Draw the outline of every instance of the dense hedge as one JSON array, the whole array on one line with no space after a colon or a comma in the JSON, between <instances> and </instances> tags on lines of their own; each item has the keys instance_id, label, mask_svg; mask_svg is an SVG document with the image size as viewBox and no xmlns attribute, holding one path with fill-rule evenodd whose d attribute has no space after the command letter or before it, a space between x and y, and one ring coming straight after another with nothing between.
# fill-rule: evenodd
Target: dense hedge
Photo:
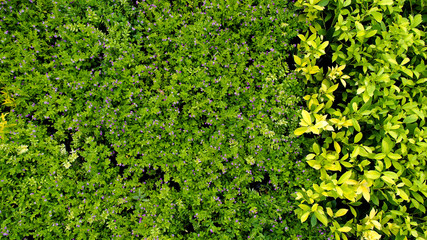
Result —
<instances>
[{"instance_id":1,"label":"dense hedge","mask_svg":"<svg viewBox=\"0 0 427 240\"><path fill-rule=\"evenodd\" d=\"M0 222L3 235L15 239L26 237L45 239L108 239L112 238L185 239L327 239L324 225L317 224L314 228L306 223L301 224L293 211L297 205L292 193L320 182L318 173L301 162L314 140L293 135L299 120L301 96L305 95L306 88L287 63L296 51L296 36L307 29L306 24L296 22L299 10L286 1L215 1L211 3L196 1L145 1L139 2L113 1L108 4L98 1L55 1L39 0L22 3L13 0L1 2L1 86L4 91L2 111L7 113L7 124L0 146Z\"/></svg>"},{"instance_id":2,"label":"dense hedge","mask_svg":"<svg viewBox=\"0 0 427 240\"><path fill-rule=\"evenodd\" d=\"M306 158L308 164L321 173L322 183L296 193L300 202L297 213L303 223L310 217L327 224L337 239L426 239L427 226L426 207L427 201L426 168L427 131L425 119L427 112L427 71L425 66L426 54L426 14L425 1L395 1L391 0L359 1L298 0L298 6L304 6L306 15L300 15L300 21L310 21L310 33L298 36L302 41L298 47L301 51L295 58L298 72L316 87L312 93L304 97L309 109L302 111L301 127L295 130L295 134L312 133L320 135ZM327 73L317 65L321 60L339 64L334 68L328 68Z\"/></svg>"}]
</instances>

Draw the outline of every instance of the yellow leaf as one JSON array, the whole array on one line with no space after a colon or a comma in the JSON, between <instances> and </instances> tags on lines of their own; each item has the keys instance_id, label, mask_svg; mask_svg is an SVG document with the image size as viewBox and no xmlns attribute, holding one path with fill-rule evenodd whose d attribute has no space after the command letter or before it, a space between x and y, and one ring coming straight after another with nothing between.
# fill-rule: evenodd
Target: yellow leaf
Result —
<instances>
[{"instance_id":1,"label":"yellow leaf","mask_svg":"<svg viewBox=\"0 0 427 240\"><path fill-rule=\"evenodd\" d=\"M374 218L376 214L376 210L373 208L372 208L369 215L369 218L372 219Z\"/></svg>"},{"instance_id":2,"label":"yellow leaf","mask_svg":"<svg viewBox=\"0 0 427 240\"><path fill-rule=\"evenodd\" d=\"M338 181L338 184L341 184L345 182L350 179L350 178L352 174L352 170L351 170L349 171L348 171L341 176Z\"/></svg>"},{"instance_id":3,"label":"yellow leaf","mask_svg":"<svg viewBox=\"0 0 427 240\"><path fill-rule=\"evenodd\" d=\"M378 173L380 172L373 170L369 170L371 171L367 171L365 174L365 175L368 179L372 179L374 180L380 178L381 174L382 173Z\"/></svg>"},{"instance_id":4,"label":"yellow leaf","mask_svg":"<svg viewBox=\"0 0 427 240\"><path fill-rule=\"evenodd\" d=\"M314 160L311 160L307 161L307 165L308 163L309 165L317 170L318 170L322 167L321 166L318 162L319 161Z\"/></svg>"},{"instance_id":5,"label":"yellow leaf","mask_svg":"<svg viewBox=\"0 0 427 240\"><path fill-rule=\"evenodd\" d=\"M324 167L326 170L335 171L341 171L341 166L338 162L337 164L329 164L324 166Z\"/></svg>"},{"instance_id":6,"label":"yellow leaf","mask_svg":"<svg viewBox=\"0 0 427 240\"><path fill-rule=\"evenodd\" d=\"M315 134L319 135L320 133L318 128L313 127L309 127L309 131L313 132Z\"/></svg>"},{"instance_id":7,"label":"yellow leaf","mask_svg":"<svg viewBox=\"0 0 427 240\"><path fill-rule=\"evenodd\" d=\"M397 190L397 194L403 199L409 202L409 200L408 196L405 191L398 188Z\"/></svg>"},{"instance_id":8,"label":"yellow leaf","mask_svg":"<svg viewBox=\"0 0 427 240\"><path fill-rule=\"evenodd\" d=\"M295 63L299 66L301 65L301 58L300 58L296 55L294 55L294 59Z\"/></svg>"},{"instance_id":9,"label":"yellow leaf","mask_svg":"<svg viewBox=\"0 0 427 240\"><path fill-rule=\"evenodd\" d=\"M339 228L338 231L343 232L347 232L351 231L352 228L348 227L341 227L343 228Z\"/></svg>"},{"instance_id":10,"label":"yellow leaf","mask_svg":"<svg viewBox=\"0 0 427 240\"><path fill-rule=\"evenodd\" d=\"M381 230L382 226L381 225L378 221L374 220L371 221L378 230Z\"/></svg>"},{"instance_id":11,"label":"yellow leaf","mask_svg":"<svg viewBox=\"0 0 427 240\"><path fill-rule=\"evenodd\" d=\"M366 90L365 86L363 86L357 89L357 95L359 95L365 91Z\"/></svg>"},{"instance_id":12,"label":"yellow leaf","mask_svg":"<svg viewBox=\"0 0 427 240\"><path fill-rule=\"evenodd\" d=\"M306 221L310 213L311 212L306 212L302 215L301 220L302 223Z\"/></svg>"},{"instance_id":13,"label":"yellow leaf","mask_svg":"<svg viewBox=\"0 0 427 240\"><path fill-rule=\"evenodd\" d=\"M335 217L340 217L344 215L348 212L348 209L342 209L338 210L335 214Z\"/></svg>"},{"instance_id":14,"label":"yellow leaf","mask_svg":"<svg viewBox=\"0 0 427 240\"><path fill-rule=\"evenodd\" d=\"M353 107L353 111L355 111L355 113L358 109L358 106L356 102L353 102L352 107Z\"/></svg>"},{"instance_id":15,"label":"yellow leaf","mask_svg":"<svg viewBox=\"0 0 427 240\"><path fill-rule=\"evenodd\" d=\"M353 151L351 155L351 158L355 158L359 155L360 151L360 150L359 146L356 146Z\"/></svg>"},{"instance_id":16,"label":"yellow leaf","mask_svg":"<svg viewBox=\"0 0 427 240\"><path fill-rule=\"evenodd\" d=\"M303 118L305 122L309 125L313 124L312 123L311 117L310 115L307 111L303 110L302 113Z\"/></svg>"},{"instance_id":17,"label":"yellow leaf","mask_svg":"<svg viewBox=\"0 0 427 240\"><path fill-rule=\"evenodd\" d=\"M336 187L335 189L340 197L342 197L343 193L343 191L340 187Z\"/></svg>"},{"instance_id":18,"label":"yellow leaf","mask_svg":"<svg viewBox=\"0 0 427 240\"><path fill-rule=\"evenodd\" d=\"M387 176L381 176L381 180L382 179L387 183L394 185L395 183L393 179Z\"/></svg>"},{"instance_id":19,"label":"yellow leaf","mask_svg":"<svg viewBox=\"0 0 427 240\"><path fill-rule=\"evenodd\" d=\"M315 67L309 67L309 74L315 74L319 72L319 67L317 66L313 66Z\"/></svg>"},{"instance_id":20,"label":"yellow leaf","mask_svg":"<svg viewBox=\"0 0 427 240\"><path fill-rule=\"evenodd\" d=\"M301 127L303 128L299 128L294 131L294 134L298 136L303 134L309 129L306 127Z\"/></svg>"},{"instance_id":21,"label":"yellow leaf","mask_svg":"<svg viewBox=\"0 0 427 240\"><path fill-rule=\"evenodd\" d=\"M354 143L356 143L360 141L362 139L363 135L360 131L355 137L354 139Z\"/></svg>"},{"instance_id":22,"label":"yellow leaf","mask_svg":"<svg viewBox=\"0 0 427 240\"><path fill-rule=\"evenodd\" d=\"M308 205L302 204L298 205L298 206L305 211L310 211L311 209Z\"/></svg>"},{"instance_id":23,"label":"yellow leaf","mask_svg":"<svg viewBox=\"0 0 427 240\"><path fill-rule=\"evenodd\" d=\"M317 203L313 205L311 209L312 212L317 211L318 205Z\"/></svg>"},{"instance_id":24,"label":"yellow leaf","mask_svg":"<svg viewBox=\"0 0 427 240\"><path fill-rule=\"evenodd\" d=\"M341 148L339 144L335 141L334 142L334 147L337 153L340 153L341 152Z\"/></svg>"},{"instance_id":25,"label":"yellow leaf","mask_svg":"<svg viewBox=\"0 0 427 240\"><path fill-rule=\"evenodd\" d=\"M409 62L411 60L409 58L405 58L401 63L400 65L402 65L402 66Z\"/></svg>"},{"instance_id":26,"label":"yellow leaf","mask_svg":"<svg viewBox=\"0 0 427 240\"><path fill-rule=\"evenodd\" d=\"M361 189L362 187L362 192L363 196L368 203L370 201L370 197L369 188L362 186Z\"/></svg>"},{"instance_id":27,"label":"yellow leaf","mask_svg":"<svg viewBox=\"0 0 427 240\"><path fill-rule=\"evenodd\" d=\"M327 212L330 217L333 217L333 212L331 208L327 207Z\"/></svg>"}]
</instances>

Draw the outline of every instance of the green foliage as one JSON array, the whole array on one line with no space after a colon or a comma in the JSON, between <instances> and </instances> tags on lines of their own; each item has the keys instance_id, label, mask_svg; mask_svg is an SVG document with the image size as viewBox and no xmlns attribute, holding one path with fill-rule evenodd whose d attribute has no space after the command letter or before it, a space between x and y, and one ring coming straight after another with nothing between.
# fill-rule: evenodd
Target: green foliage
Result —
<instances>
[{"instance_id":1,"label":"green foliage","mask_svg":"<svg viewBox=\"0 0 427 240\"><path fill-rule=\"evenodd\" d=\"M10 31L1 35L1 78L9 111L4 120L17 125L4 131L0 160L0 188L1 228L9 230L8 238L21 239L30 233L35 238L104 239L113 237L159 239L195 239L202 238L235 239L251 237L255 239L328 239L325 227L313 217L310 223L298 223L297 216L288 214L297 207L291 193L320 182L316 171L303 165L300 159L313 140L295 136L293 132L298 125L298 112L305 88L286 64L287 54L296 50L290 43L306 25L298 22L293 4L281 2L274 5L262 0L256 6L248 1L214 1L203 6L202 1L185 3L162 1L153 3L121 1L105 4L93 0L55 1L42 1L32 4L10 1L5 4L5 17L0 26Z\"/></svg>"},{"instance_id":2,"label":"green foliage","mask_svg":"<svg viewBox=\"0 0 427 240\"><path fill-rule=\"evenodd\" d=\"M412 1L394 1L390 0L370 1L300 1L296 5L305 7L306 16L300 16L300 21L310 21L311 36L298 35L302 41L298 47L301 51L302 57L294 56L298 71L313 85L309 90L316 93L303 97L307 102L308 110L302 110L301 127L295 130L296 135L312 132L322 137L312 145L311 153L306 156L307 163L321 173L322 184L313 184L312 189L296 192L297 199L301 201L297 213L303 223L312 215L329 227L337 239L350 239L355 237L366 239L394 238L399 239L426 239L427 226L426 209L427 186L425 181L426 165L426 138L425 115L427 114L426 81L427 72L424 63L426 58L425 33L425 25L421 14L413 14L413 9L424 11L423 4ZM325 74L315 63L321 54L332 54L332 61L342 65L331 69ZM327 22L332 23L330 29L321 29ZM329 43L331 51L321 52ZM337 204L344 208L336 209Z\"/></svg>"}]
</instances>

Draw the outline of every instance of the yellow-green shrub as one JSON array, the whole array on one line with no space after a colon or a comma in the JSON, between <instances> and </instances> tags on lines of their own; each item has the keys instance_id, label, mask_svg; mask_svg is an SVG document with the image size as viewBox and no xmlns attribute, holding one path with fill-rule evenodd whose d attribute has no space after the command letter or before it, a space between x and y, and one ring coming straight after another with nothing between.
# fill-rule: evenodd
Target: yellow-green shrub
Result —
<instances>
[{"instance_id":1,"label":"yellow-green shrub","mask_svg":"<svg viewBox=\"0 0 427 240\"><path fill-rule=\"evenodd\" d=\"M313 94L303 97L307 101L308 111L302 110L301 128L295 129L295 134L313 133L320 135L306 159L310 166L320 171L323 183L308 190L304 189L296 194L301 204L296 212L303 223L311 216L313 225L318 220L329 227L337 239L347 239L357 237L361 239L391 239L426 239L427 225L426 208L427 186L425 181L426 175L427 129L424 124L427 113L427 73L424 63L426 58L425 35L422 14L411 15L413 9L425 13L423 4L415 1L371 0L333 0L298 0L296 6L305 7L305 16L300 16L300 20L311 24L309 33L299 36L302 41L298 48L300 57L294 56L298 72L314 87L310 89ZM325 74L315 63L326 52L328 44L333 51L331 60L337 65ZM325 29L327 23L331 25L330 29Z\"/></svg>"}]
</instances>

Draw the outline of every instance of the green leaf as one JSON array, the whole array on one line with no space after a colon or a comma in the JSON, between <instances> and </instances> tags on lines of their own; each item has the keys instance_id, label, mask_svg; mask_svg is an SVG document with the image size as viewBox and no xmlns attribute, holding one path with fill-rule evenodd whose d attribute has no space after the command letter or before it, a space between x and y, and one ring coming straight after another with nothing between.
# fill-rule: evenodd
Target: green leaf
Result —
<instances>
[{"instance_id":1,"label":"green leaf","mask_svg":"<svg viewBox=\"0 0 427 240\"><path fill-rule=\"evenodd\" d=\"M381 176L381 179L385 181L385 182L390 184L393 185L395 184L394 180L387 176Z\"/></svg>"},{"instance_id":2,"label":"green leaf","mask_svg":"<svg viewBox=\"0 0 427 240\"><path fill-rule=\"evenodd\" d=\"M351 4L351 0L346 0L343 5L343 7L346 7L350 5Z\"/></svg>"},{"instance_id":3,"label":"green leaf","mask_svg":"<svg viewBox=\"0 0 427 240\"><path fill-rule=\"evenodd\" d=\"M327 217L323 214L322 214L318 211L314 212L314 213L319 221L323 223L325 226L328 225L328 221Z\"/></svg>"},{"instance_id":4,"label":"green leaf","mask_svg":"<svg viewBox=\"0 0 427 240\"><path fill-rule=\"evenodd\" d=\"M377 22L381 22L382 20L382 14L378 12L371 12L371 14Z\"/></svg>"},{"instance_id":5,"label":"green leaf","mask_svg":"<svg viewBox=\"0 0 427 240\"><path fill-rule=\"evenodd\" d=\"M369 170L371 171L368 171L364 174L367 178L375 180L376 179L380 178L381 174L382 173L378 173L380 172L373 170Z\"/></svg>"},{"instance_id":6,"label":"green leaf","mask_svg":"<svg viewBox=\"0 0 427 240\"><path fill-rule=\"evenodd\" d=\"M379 201L378 197L374 194L372 194L371 197L371 201L377 206L379 206Z\"/></svg>"},{"instance_id":7,"label":"green leaf","mask_svg":"<svg viewBox=\"0 0 427 240\"><path fill-rule=\"evenodd\" d=\"M371 97L372 97L376 87L375 86L374 84L369 84L367 88L368 95Z\"/></svg>"},{"instance_id":8,"label":"green leaf","mask_svg":"<svg viewBox=\"0 0 427 240\"><path fill-rule=\"evenodd\" d=\"M386 138L383 138L382 143L382 152L387 154L391 151L391 147Z\"/></svg>"},{"instance_id":9,"label":"green leaf","mask_svg":"<svg viewBox=\"0 0 427 240\"><path fill-rule=\"evenodd\" d=\"M422 15L418 14L418 16L417 14L412 22L411 20L411 27L414 28L420 24L422 23Z\"/></svg>"},{"instance_id":10,"label":"green leaf","mask_svg":"<svg viewBox=\"0 0 427 240\"><path fill-rule=\"evenodd\" d=\"M409 116L404 119L403 123L408 123L406 124L412 123L416 121L417 121L418 118L416 114L413 114Z\"/></svg>"},{"instance_id":11,"label":"green leaf","mask_svg":"<svg viewBox=\"0 0 427 240\"><path fill-rule=\"evenodd\" d=\"M383 159L387 156L386 155L385 153L381 153L377 154L373 157L376 159Z\"/></svg>"},{"instance_id":12,"label":"green leaf","mask_svg":"<svg viewBox=\"0 0 427 240\"><path fill-rule=\"evenodd\" d=\"M325 7L329 2L329 0L323 0L318 3L316 4L323 7Z\"/></svg>"},{"instance_id":13,"label":"green leaf","mask_svg":"<svg viewBox=\"0 0 427 240\"><path fill-rule=\"evenodd\" d=\"M412 182L409 180L403 177L401 179L404 184L409 187L412 187ZM410 194L414 195L414 191L413 193Z\"/></svg>"},{"instance_id":14,"label":"green leaf","mask_svg":"<svg viewBox=\"0 0 427 240\"><path fill-rule=\"evenodd\" d=\"M356 102L353 102L352 107L354 112L357 112L358 108L358 106Z\"/></svg>"},{"instance_id":15,"label":"green leaf","mask_svg":"<svg viewBox=\"0 0 427 240\"><path fill-rule=\"evenodd\" d=\"M304 204L299 204L298 206L305 211L311 211L311 209L308 205Z\"/></svg>"},{"instance_id":16,"label":"green leaf","mask_svg":"<svg viewBox=\"0 0 427 240\"><path fill-rule=\"evenodd\" d=\"M317 219L315 215L313 214L311 218L311 226L314 227L315 227L317 223Z\"/></svg>"},{"instance_id":17,"label":"green leaf","mask_svg":"<svg viewBox=\"0 0 427 240\"><path fill-rule=\"evenodd\" d=\"M357 120L353 118L352 119L353 127L354 127L356 131L360 132L361 129L359 124Z\"/></svg>"},{"instance_id":18,"label":"green leaf","mask_svg":"<svg viewBox=\"0 0 427 240\"><path fill-rule=\"evenodd\" d=\"M363 135L360 131L355 137L354 139L354 143L356 143L360 141L362 139Z\"/></svg>"},{"instance_id":19,"label":"green leaf","mask_svg":"<svg viewBox=\"0 0 427 240\"><path fill-rule=\"evenodd\" d=\"M393 0L380 0L378 4L379 5L392 5L393 4Z\"/></svg>"},{"instance_id":20,"label":"green leaf","mask_svg":"<svg viewBox=\"0 0 427 240\"><path fill-rule=\"evenodd\" d=\"M338 184L341 184L345 182L349 179L350 179L350 178L352 174L352 170L348 171L342 175L338 181Z\"/></svg>"},{"instance_id":21,"label":"green leaf","mask_svg":"<svg viewBox=\"0 0 427 240\"><path fill-rule=\"evenodd\" d=\"M419 202L424 203L424 199L423 198L419 193L411 191L411 193L410 191L411 195L415 197L415 200L416 198Z\"/></svg>"},{"instance_id":22,"label":"green leaf","mask_svg":"<svg viewBox=\"0 0 427 240\"><path fill-rule=\"evenodd\" d=\"M316 154L320 154L320 148L318 144L316 143L313 144L313 149Z\"/></svg>"},{"instance_id":23,"label":"green leaf","mask_svg":"<svg viewBox=\"0 0 427 240\"><path fill-rule=\"evenodd\" d=\"M393 64L398 65L398 64L395 58L391 57L390 55L386 54L386 58L389 62Z\"/></svg>"}]
</instances>

